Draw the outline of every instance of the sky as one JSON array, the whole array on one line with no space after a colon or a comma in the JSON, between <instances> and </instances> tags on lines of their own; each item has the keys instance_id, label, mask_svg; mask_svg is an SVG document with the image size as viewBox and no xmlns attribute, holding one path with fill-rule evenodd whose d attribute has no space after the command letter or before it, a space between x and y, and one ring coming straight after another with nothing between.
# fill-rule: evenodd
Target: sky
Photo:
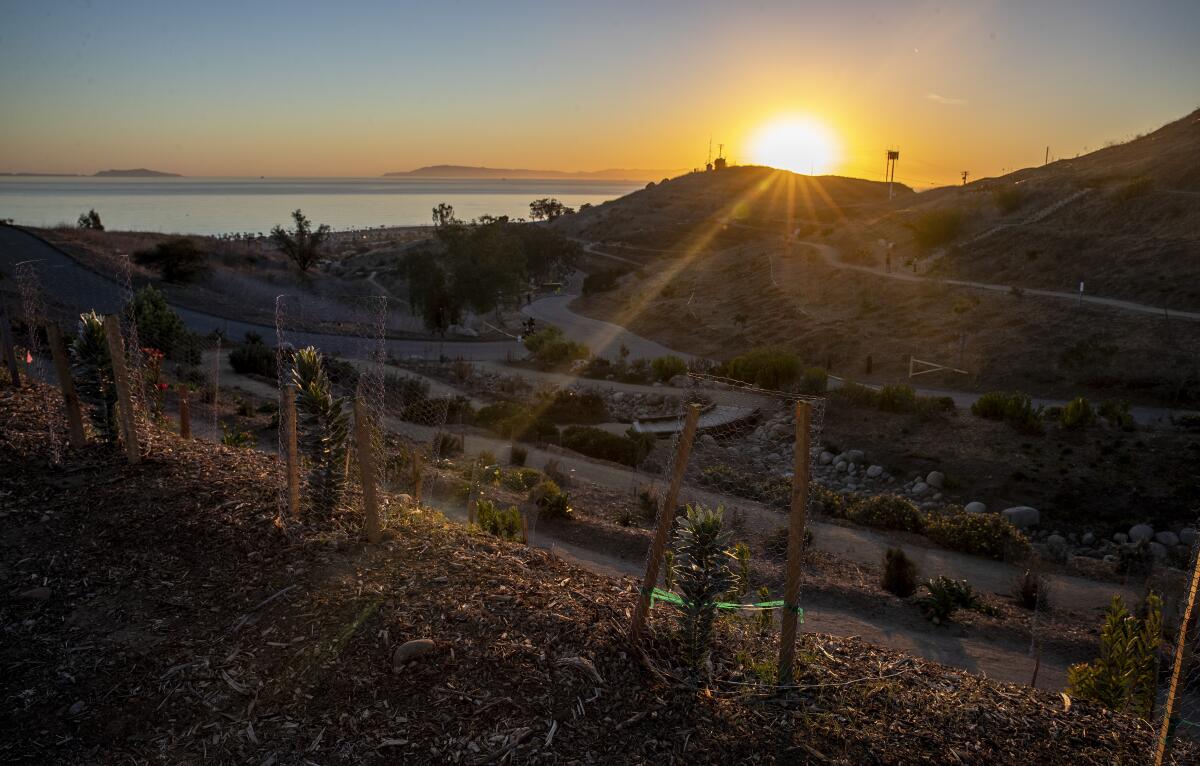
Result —
<instances>
[{"instance_id":1,"label":"sky","mask_svg":"<svg viewBox=\"0 0 1200 766\"><path fill-rule=\"evenodd\" d=\"M145 167L197 176L370 176L437 163L570 170L617 168L690 169L705 163L710 137L734 163L762 160L754 136L785 117L819 125L832 138L828 171L861 177L882 178L886 148L900 148L896 178L918 188L958 181L962 169L979 178L1041 163L1046 151L1063 158L1156 128L1200 107L1200 3L1195 0L1019 0L919 2L852 0L828 2L614 0L403 3L393 0L326 2L161 2L0 1L0 171L89 173L108 168Z\"/></svg>"}]
</instances>

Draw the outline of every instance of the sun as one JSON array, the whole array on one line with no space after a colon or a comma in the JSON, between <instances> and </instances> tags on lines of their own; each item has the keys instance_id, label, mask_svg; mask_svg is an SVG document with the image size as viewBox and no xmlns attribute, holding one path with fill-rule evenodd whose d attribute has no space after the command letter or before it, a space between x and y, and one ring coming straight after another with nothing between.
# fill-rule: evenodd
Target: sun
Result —
<instances>
[{"instance_id":1,"label":"sun","mask_svg":"<svg viewBox=\"0 0 1200 766\"><path fill-rule=\"evenodd\" d=\"M831 131L819 121L805 117L788 117L778 119L760 128L751 141L752 159L755 163L806 174L825 174L832 170L838 159L837 142Z\"/></svg>"}]
</instances>

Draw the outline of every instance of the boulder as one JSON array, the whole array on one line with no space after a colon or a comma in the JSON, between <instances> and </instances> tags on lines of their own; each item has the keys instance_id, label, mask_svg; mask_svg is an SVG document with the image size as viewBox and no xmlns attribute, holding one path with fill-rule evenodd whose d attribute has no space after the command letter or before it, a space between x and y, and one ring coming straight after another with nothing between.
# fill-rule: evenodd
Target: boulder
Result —
<instances>
[{"instance_id":1,"label":"boulder","mask_svg":"<svg viewBox=\"0 0 1200 766\"><path fill-rule=\"evenodd\" d=\"M863 450L855 449L845 451L845 458L848 462L855 463L860 463L865 462L865 454Z\"/></svg>"},{"instance_id":2,"label":"boulder","mask_svg":"<svg viewBox=\"0 0 1200 766\"><path fill-rule=\"evenodd\" d=\"M1040 512L1035 508L1027 506L1016 506L1002 510L1001 515L1007 520L1015 526L1019 528L1026 528L1036 526L1040 523Z\"/></svg>"},{"instance_id":3,"label":"boulder","mask_svg":"<svg viewBox=\"0 0 1200 766\"><path fill-rule=\"evenodd\" d=\"M1129 540L1135 543L1151 540L1154 536L1154 531L1151 525L1145 524L1133 525L1129 531Z\"/></svg>"},{"instance_id":4,"label":"boulder","mask_svg":"<svg viewBox=\"0 0 1200 766\"><path fill-rule=\"evenodd\" d=\"M964 510L969 513L977 514L987 512L987 505L979 501L971 501L965 505Z\"/></svg>"},{"instance_id":5,"label":"boulder","mask_svg":"<svg viewBox=\"0 0 1200 766\"><path fill-rule=\"evenodd\" d=\"M393 672L398 673L405 663L431 652L437 647L433 639L416 639L407 642L397 647L394 651L392 657Z\"/></svg>"},{"instance_id":6,"label":"boulder","mask_svg":"<svg viewBox=\"0 0 1200 766\"><path fill-rule=\"evenodd\" d=\"M668 382L670 386L680 388L690 387L691 379L686 375L681 374L671 377Z\"/></svg>"},{"instance_id":7,"label":"boulder","mask_svg":"<svg viewBox=\"0 0 1200 766\"><path fill-rule=\"evenodd\" d=\"M925 480L927 484L940 490L944 488L944 482L945 478L943 473L939 471L930 471Z\"/></svg>"},{"instance_id":8,"label":"boulder","mask_svg":"<svg viewBox=\"0 0 1200 766\"><path fill-rule=\"evenodd\" d=\"M1084 534L1081 540L1082 544L1086 546L1093 546L1096 542L1096 535L1089 531Z\"/></svg>"},{"instance_id":9,"label":"boulder","mask_svg":"<svg viewBox=\"0 0 1200 766\"><path fill-rule=\"evenodd\" d=\"M1169 548L1179 544L1180 541L1178 536L1174 532L1168 531L1163 531L1157 533L1154 537L1155 541Z\"/></svg>"},{"instance_id":10,"label":"boulder","mask_svg":"<svg viewBox=\"0 0 1200 766\"><path fill-rule=\"evenodd\" d=\"M866 476L869 478L878 478L883 472L883 467L879 465L871 465L866 472Z\"/></svg>"},{"instance_id":11,"label":"boulder","mask_svg":"<svg viewBox=\"0 0 1200 766\"><path fill-rule=\"evenodd\" d=\"M818 463L821 465L829 465L833 463L834 458L833 454L827 451L822 451L818 459Z\"/></svg>"},{"instance_id":12,"label":"boulder","mask_svg":"<svg viewBox=\"0 0 1200 766\"><path fill-rule=\"evenodd\" d=\"M1127 534L1118 532L1114 534L1112 538L1113 542L1119 545L1123 545L1129 542L1129 538Z\"/></svg>"},{"instance_id":13,"label":"boulder","mask_svg":"<svg viewBox=\"0 0 1200 766\"><path fill-rule=\"evenodd\" d=\"M839 461L836 465L836 470L839 472L846 472L849 464L845 460Z\"/></svg>"},{"instance_id":14,"label":"boulder","mask_svg":"<svg viewBox=\"0 0 1200 766\"><path fill-rule=\"evenodd\" d=\"M1169 552L1168 547L1155 541L1151 541L1149 544L1149 549L1155 560L1163 560L1167 558Z\"/></svg>"},{"instance_id":15,"label":"boulder","mask_svg":"<svg viewBox=\"0 0 1200 766\"><path fill-rule=\"evenodd\" d=\"M924 482L917 482L910 491L911 494L918 497L926 493L929 489L929 485Z\"/></svg>"}]
</instances>

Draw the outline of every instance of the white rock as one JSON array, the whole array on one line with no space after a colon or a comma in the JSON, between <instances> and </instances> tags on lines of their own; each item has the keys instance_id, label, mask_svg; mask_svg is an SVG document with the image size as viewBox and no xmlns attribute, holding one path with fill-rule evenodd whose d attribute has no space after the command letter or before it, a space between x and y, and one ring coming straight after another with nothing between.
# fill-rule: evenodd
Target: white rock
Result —
<instances>
[{"instance_id":1,"label":"white rock","mask_svg":"<svg viewBox=\"0 0 1200 766\"><path fill-rule=\"evenodd\" d=\"M822 451L818 459L819 465L830 465L833 461L834 455L827 451Z\"/></svg>"},{"instance_id":2,"label":"white rock","mask_svg":"<svg viewBox=\"0 0 1200 766\"><path fill-rule=\"evenodd\" d=\"M939 471L930 471L925 480L927 484L938 489L944 489L944 474Z\"/></svg>"},{"instance_id":3,"label":"white rock","mask_svg":"<svg viewBox=\"0 0 1200 766\"><path fill-rule=\"evenodd\" d=\"M1159 543L1169 548L1179 544L1180 541L1178 536L1174 532L1168 531L1157 532L1154 539Z\"/></svg>"},{"instance_id":4,"label":"white rock","mask_svg":"<svg viewBox=\"0 0 1200 766\"><path fill-rule=\"evenodd\" d=\"M1132 527L1129 531L1129 537L1130 541L1135 542L1150 541L1154 536L1154 530L1149 524L1139 524Z\"/></svg>"},{"instance_id":5,"label":"white rock","mask_svg":"<svg viewBox=\"0 0 1200 766\"><path fill-rule=\"evenodd\" d=\"M975 514L987 512L987 505L979 501L973 501L966 504L964 508L966 512Z\"/></svg>"},{"instance_id":6,"label":"white rock","mask_svg":"<svg viewBox=\"0 0 1200 766\"><path fill-rule=\"evenodd\" d=\"M872 478L876 478L880 476L883 472L883 467L879 465L871 465L866 472L867 477Z\"/></svg>"},{"instance_id":7,"label":"white rock","mask_svg":"<svg viewBox=\"0 0 1200 766\"><path fill-rule=\"evenodd\" d=\"M1002 510L1001 515L1011 523L1019 528L1024 528L1036 526L1040 523L1040 512L1035 508L1027 506L1016 506Z\"/></svg>"},{"instance_id":8,"label":"white rock","mask_svg":"<svg viewBox=\"0 0 1200 766\"><path fill-rule=\"evenodd\" d=\"M436 647L435 642L431 639L417 639L406 642L395 649L392 658L393 672L397 674L405 663L416 658L432 652Z\"/></svg>"}]
</instances>

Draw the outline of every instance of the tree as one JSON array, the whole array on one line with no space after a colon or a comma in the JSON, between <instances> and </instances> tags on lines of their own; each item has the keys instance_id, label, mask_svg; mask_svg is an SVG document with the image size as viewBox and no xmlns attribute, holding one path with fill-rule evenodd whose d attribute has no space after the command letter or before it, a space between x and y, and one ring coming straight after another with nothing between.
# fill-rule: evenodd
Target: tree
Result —
<instances>
[{"instance_id":1,"label":"tree","mask_svg":"<svg viewBox=\"0 0 1200 766\"><path fill-rule=\"evenodd\" d=\"M102 223L99 215L94 209L90 209L88 212L80 215L77 221L78 228L83 229L88 229L100 231L106 230Z\"/></svg>"},{"instance_id":2,"label":"tree","mask_svg":"<svg viewBox=\"0 0 1200 766\"><path fill-rule=\"evenodd\" d=\"M153 249L140 251L134 254L133 259L135 263L157 270L167 282L186 283L193 281L207 272L208 268L205 254L199 250L191 239L179 238L156 244Z\"/></svg>"},{"instance_id":3,"label":"tree","mask_svg":"<svg viewBox=\"0 0 1200 766\"><path fill-rule=\"evenodd\" d=\"M291 233L277 225L271 230L270 240L301 269L305 273L323 257L322 249L330 231L329 225L322 224L313 232L309 219L298 208L291 214L296 226Z\"/></svg>"},{"instance_id":4,"label":"tree","mask_svg":"<svg viewBox=\"0 0 1200 766\"><path fill-rule=\"evenodd\" d=\"M553 220L565 214L574 214L574 209L564 206L560 201L555 198L541 198L530 203L530 215L533 220Z\"/></svg>"},{"instance_id":5,"label":"tree","mask_svg":"<svg viewBox=\"0 0 1200 766\"><path fill-rule=\"evenodd\" d=\"M460 220L456 218L453 206L443 202L432 209L432 216L435 227L441 228L454 225L461 224Z\"/></svg>"},{"instance_id":6,"label":"tree","mask_svg":"<svg viewBox=\"0 0 1200 766\"><path fill-rule=\"evenodd\" d=\"M70 348L72 374L76 383L80 399L90 407L93 422L99 435L106 442L115 443L117 439L117 422L116 417L117 397L112 366L102 319L94 310L81 315L77 334Z\"/></svg>"}]
</instances>

